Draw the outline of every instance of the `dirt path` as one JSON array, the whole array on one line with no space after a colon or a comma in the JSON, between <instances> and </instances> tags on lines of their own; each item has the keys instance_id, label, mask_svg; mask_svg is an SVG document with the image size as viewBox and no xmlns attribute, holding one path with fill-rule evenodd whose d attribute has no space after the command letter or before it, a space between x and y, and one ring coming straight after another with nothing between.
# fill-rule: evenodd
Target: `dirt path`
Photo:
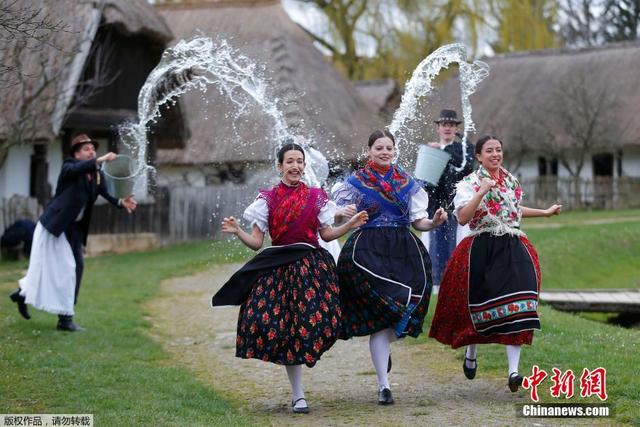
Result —
<instances>
[{"instance_id":1,"label":"dirt path","mask_svg":"<svg viewBox=\"0 0 640 427\"><path fill-rule=\"evenodd\" d=\"M255 360L242 360L235 357L235 336L238 307L209 308L210 297L240 265L222 265L199 275L162 282L160 295L145 307L153 326L151 333L175 359L175 363L185 366L201 381L235 404L241 412L253 418L258 425L352 426L433 425L559 425L558 420L548 419L527 420L515 417L514 404L530 402L524 391L514 394L508 391L504 380L488 377L479 369L477 378L469 382L461 372L461 362L436 341L429 340L427 344L413 344L411 338L392 344L393 368L390 376L396 404L388 407L376 405L376 378L370 358L367 338L339 341L314 368L304 370L304 385L312 412L308 415L295 415L289 412L290 390L284 368ZM594 425L593 419L585 423L572 419L568 425Z\"/></svg>"}]
</instances>

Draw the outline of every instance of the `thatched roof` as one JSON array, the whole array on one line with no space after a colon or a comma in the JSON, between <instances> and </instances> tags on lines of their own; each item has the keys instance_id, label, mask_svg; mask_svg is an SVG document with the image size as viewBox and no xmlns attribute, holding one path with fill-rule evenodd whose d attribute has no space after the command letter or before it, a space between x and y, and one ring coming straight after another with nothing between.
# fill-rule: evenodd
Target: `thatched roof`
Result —
<instances>
[{"instance_id":1,"label":"thatched roof","mask_svg":"<svg viewBox=\"0 0 640 427\"><path fill-rule=\"evenodd\" d=\"M337 72L314 46L310 37L290 19L277 0L261 1L223 1L181 5L157 5L159 10L178 40L190 38L196 34L224 38L242 54L259 64L264 64L270 87L274 91L288 126L315 140L318 148L329 157L333 157L334 148L351 160L362 151L369 133L379 125L376 115L359 96L352 84ZM208 92L206 102L200 93L187 93L181 97L180 102L191 136L184 150L158 150L158 164L196 164L238 161L264 161L269 160L273 145L269 138L271 126L258 108L252 110L247 119L229 123L229 106L224 96L218 96L213 89ZM252 143L250 148L239 148L238 139Z\"/></svg>"},{"instance_id":2,"label":"thatched roof","mask_svg":"<svg viewBox=\"0 0 640 427\"><path fill-rule=\"evenodd\" d=\"M60 23L58 31L53 31L41 42L30 40L25 46L19 45L21 38L0 37L0 61L9 66L16 67L10 72L13 76L3 76L10 80L9 84L0 86L0 140L10 132L9 126L17 121L20 109L25 105L22 100L35 97L35 107L28 107L29 113L37 116L33 121L38 124L34 132L29 132L29 139L49 141L57 136L70 101L74 95L73 91L82 72L100 22L114 25L118 31L124 34L142 34L152 41L164 46L173 36L161 17L145 0L91 0L87 1L69 0L19 0L10 4L15 10L25 9L40 11L39 18L47 17L51 23ZM55 81L38 90L45 75Z\"/></svg>"},{"instance_id":3,"label":"thatched roof","mask_svg":"<svg viewBox=\"0 0 640 427\"><path fill-rule=\"evenodd\" d=\"M640 145L640 121L636 118L640 98L640 42L628 42L607 45L596 48L574 49L556 49L501 55L482 59L490 65L490 74L479 86L478 92L471 96L472 116L476 125L477 135L494 134L505 139L506 149L518 151L535 149L541 145L538 137L544 133L531 133L532 126L542 127L558 136L558 146L568 146L568 128L576 129L578 125L572 126L568 117L580 120L580 109L601 107L598 116L608 123L609 133L595 149L610 148L612 144L629 145ZM439 109L453 107L460 111L460 93L457 73L447 80L434 98L442 97L435 102L430 102L429 113L433 118ZM597 96L603 96L603 102L597 100Z\"/></svg>"},{"instance_id":4,"label":"thatched roof","mask_svg":"<svg viewBox=\"0 0 640 427\"><path fill-rule=\"evenodd\" d=\"M141 34L166 44L174 37L169 28L162 18L146 0L108 0L106 3L103 16L107 24L114 24L124 34Z\"/></svg>"},{"instance_id":5,"label":"thatched roof","mask_svg":"<svg viewBox=\"0 0 640 427\"><path fill-rule=\"evenodd\" d=\"M355 86L358 92L364 100L368 102L376 111L382 111L388 104L393 97L400 93L399 85L392 79L375 79L371 80L364 80L355 82Z\"/></svg>"}]
</instances>

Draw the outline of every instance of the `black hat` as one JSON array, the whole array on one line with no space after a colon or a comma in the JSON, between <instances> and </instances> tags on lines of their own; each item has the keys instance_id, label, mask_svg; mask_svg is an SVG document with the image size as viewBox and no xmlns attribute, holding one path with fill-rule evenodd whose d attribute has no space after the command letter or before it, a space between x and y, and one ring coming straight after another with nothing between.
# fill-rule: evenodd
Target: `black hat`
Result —
<instances>
[{"instance_id":1,"label":"black hat","mask_svg":"<svg viewBox=\"0 0 640 427\"><path fill-rule=\"evenodd\" d=\"M447 122L452 123L459 124L462 122L457 118L457 114L455 110L451 110L445 109L440 111L440 116L438 119L433 122L437 124L444 122Z\"/></svg>"}]
</instances>

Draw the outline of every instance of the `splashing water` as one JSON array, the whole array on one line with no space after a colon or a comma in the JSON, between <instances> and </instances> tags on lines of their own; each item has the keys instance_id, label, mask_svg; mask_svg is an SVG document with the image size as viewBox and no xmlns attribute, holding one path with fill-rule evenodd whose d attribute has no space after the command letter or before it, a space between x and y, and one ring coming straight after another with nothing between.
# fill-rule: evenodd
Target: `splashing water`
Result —
<instances>
[{"instance_id":1,"label":"splashing water","mask_svg":"<svg viewBox=\"0 0 640 427\"><path fill-rule=\"evenodd\" d=\"M154 169L146 163L148 125L159 117L161 107L166 104L175 104L180 96L191 89L198 89L205 92L209 85L214 85L237 107L234 119L245 113L248 105L244 98L239 96L238 90L252 98L273 121L274 160L281 145L294 139L288 128L281 112L276 105L275 97L270 96L269 87L255 63L234 49L224 40L216 40L206 37L196 37L188 41L182 40L173 47L165 50L160 62L149 75L138 96L138 122L120 126L119 132L122 142L137 161L138 169L135 175L139 176ZM311 147L312 141L301 139L301 144L312 160L305 169L306 181L314 187L323 184L314 170L325 168L325 157Z\"/></svg>"},{"instance_id":2,"label":"splashing water","mask_svg":"<svg viewBox=\"0 0 640 427\"><path fill-rule=\"evenodd\" d=\"M472 110L469 98L476 90L478 84L489 75L489 65L477 60L472 63L467 62L466 47L458 42L442 46L433 52L422 61L414 71L411 78L405 87L405 91L401 103L392 120L389 129L395 137L397 142L397 159L400 159L400 145L407 145L416 147L417 141L421 139L409 125L409 121L415 118L418 100L430 93L433 89L432 81L443 68L447 68L452 62L459 63L462 112L464 120L464 132L462 140L463 154L463 162L455 171L462 171L466 164L467 134L475 131L475 125L471 116ZM401 162L405 166L410 162L407 158Z\"/></svg>"}]
</instances>

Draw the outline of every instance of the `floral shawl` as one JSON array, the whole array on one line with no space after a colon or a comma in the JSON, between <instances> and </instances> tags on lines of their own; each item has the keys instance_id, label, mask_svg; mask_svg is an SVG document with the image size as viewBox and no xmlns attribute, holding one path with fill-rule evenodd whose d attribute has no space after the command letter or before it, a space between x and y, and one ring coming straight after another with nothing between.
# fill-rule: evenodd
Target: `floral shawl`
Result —
<instances>
[{"instance_id":1,"label":"floral shawl","mask_svg":"<svg viewBox=\"0 0 640 427\"><path fill-rule=\"evenodd\" d=\"M497 183L483 198L475 212L469 224L472 233L489 232L498 235L509 233L519 235L524 234L519 230L522 213L520 206L523 194L521 186L517 179L505 169L501 167L499 171L499 177ZM457 212L468 203L475 193L479 191L482 178L494 179L484 167L480 166L476 171L468 175L458 183L454 202Z\"/></svg>"}]
</instances>

